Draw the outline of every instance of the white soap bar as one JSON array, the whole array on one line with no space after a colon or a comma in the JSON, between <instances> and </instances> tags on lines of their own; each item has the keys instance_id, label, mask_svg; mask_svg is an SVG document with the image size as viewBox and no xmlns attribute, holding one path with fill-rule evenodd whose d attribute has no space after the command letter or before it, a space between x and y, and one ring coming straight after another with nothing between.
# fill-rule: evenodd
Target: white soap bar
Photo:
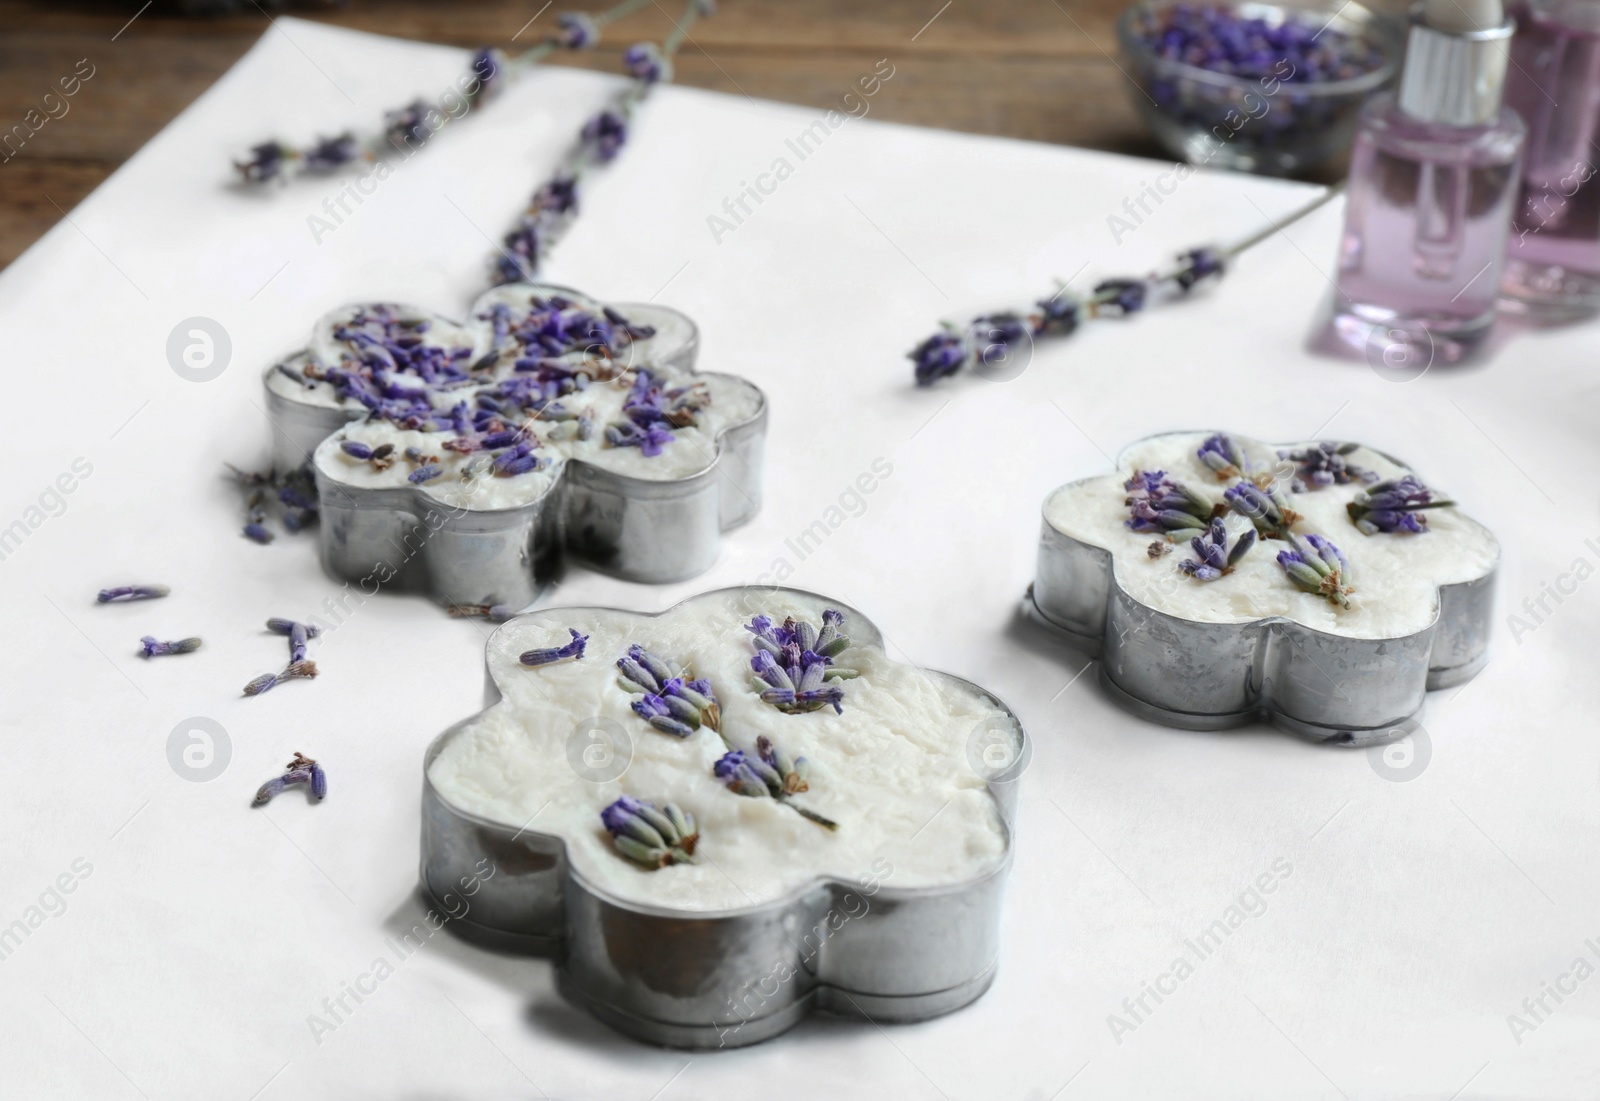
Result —
<instances>
[{"instance_id":1,"label":"white soap bar","mask_svg":"<svg viewBox=\"0 0 1600 1101\"><path fill-rule=\"evenodd\" d=\"M448 805L498 822L564 838L574 869L582 878L625 901L700 911L720 911L771 902L825 876L850 883L874 874L896 888L962 883L997 867L1008 852L1008 831L968 748L974 730L1011 720L982 695L889 659L879 646L855 643L835 660L861 674L844 684L843 710L787 714L762 701L750 684L751 636L743 629L753 613L724 591L696 598L657 618L605 610L543 611L520 616L495 632L487 659L505 698L455 734L428 769L432 784ZM792 799L840 824L836 833L821 828L773 799L734 794L711 771L727 748L717 733L703 726L685 740L656 730L630 710L634 696L619 685L615 663L633 643L710 681L721 703L723 734L737 747L751 749L761 734L810 763L810 790ZM623 794L658 803L673 801L696 816L700 837L696 863L648 870L617 853L599 812ZM631 740L631 762L620 778L599 783L580 775L569 762L569 740L589 729L595 716L615 723ZM517 663L522 651L567 643L569 626L589 636L585 658L532 668ZM790 592L761 595L761 611L779 621L792 614L819 625L825 603Z\"/></svg>"},{"instance_id":2,"label":"white soap bar","mask_svg":"<svg viewBox=\"0 0 1600 1101\"><path fill-rule=\"evenodd\" d=\"M1213 581L1198 581L1178 571L1177 562L1194 556L1186 540L1173 543L1171 553L1151 559L1147 548L1162 535L1129 530L1125 483L1134 472L1160 470L1214 504L1237 479L1222 479L1196 456L1208 433L1175 433L1143 441L1123 452L1120 472L1063 486L1046 499L1043 516L1053 528L1082 542L1112 551L1117 582L1132 596L1156 610L1193 621L1241 623L1272 616L1284 616L1318 630L1358 638L1390 638L1426 630L1437 614L1439 585L1476 580L1492 570L1499 557L1498 543L1489 531L1454 507L1426 509L1427 532L1363 534L1354 526L1345 507L1366 487L1359 481L1296 493L1288 492L1294 465L1279 458L1279 450L1301 450L1311 443L1272 446L1238 435L1232 436L1255 470L1278 476L1280 497L1304 518L1294 525L1295 534L1320 533L1340 548L1351 565L1352 605L1346 609L1291 585L1275 558L1287 545L1277 539L1261 539L1231 573ZM1388 480L1411 472L1368 447L1358 447L1347 460ZM1242 517L1230 516L1225 521L1232 536L1250 526ZM1441 496L1449 487L1428 483Z\"/></svg>"}]
</instances>

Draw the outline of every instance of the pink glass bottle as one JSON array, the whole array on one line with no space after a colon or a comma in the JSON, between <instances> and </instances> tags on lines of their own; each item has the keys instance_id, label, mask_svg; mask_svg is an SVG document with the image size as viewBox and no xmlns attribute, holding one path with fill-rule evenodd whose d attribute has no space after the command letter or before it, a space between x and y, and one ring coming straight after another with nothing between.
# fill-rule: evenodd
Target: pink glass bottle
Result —
<instances>
[{"instance_id":1,"label":"pink glass bottle","mask_svg":"<svg viewBox=\"0 0 1600 1101\"><path fill-rule=\"evenodd\" d=\"M1452 361L1467 355L1485 339L1494 318L1526 130L1519 116L1501 103L1501 91L1513 26L1495 0L1431 0L1411 28L1406 64L1397 93L1375 97L1364 109L1353 146L1335 304L1334 330L1349 344L1386 357Z\"/></svg>"},{"instance_id":2,"label":"pink glass bottle","mask_svg":"<svg viewBox=\"0 0 1600 1101\"><path fill-rule=\"evenodd\" d=\"M1565 320L1600 312L1600 144L1600 3L1595 0L1525 0L1516 10L1518 30L1511 49L1511 67L1507 74L1506 99L1528 122L1529 136L1523 183L1515 211L1503 288L1502 308L1546 320Z\"/></svg>"}]
</instances>

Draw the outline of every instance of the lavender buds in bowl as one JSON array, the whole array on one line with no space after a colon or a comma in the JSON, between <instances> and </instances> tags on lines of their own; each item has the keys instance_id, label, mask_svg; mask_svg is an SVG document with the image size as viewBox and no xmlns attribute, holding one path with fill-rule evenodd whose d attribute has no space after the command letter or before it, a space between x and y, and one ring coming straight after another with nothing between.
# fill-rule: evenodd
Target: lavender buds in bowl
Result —
<instances>
[{"instance_id":1,"label":"lavender buds in bowl","mask_svg":"<svg viewBox=\"0 0 1600 1101\"><path fill-rule=\"evenodd\" d=\"M1397 25L1355 3L1309 0L1305 4L1203 3L1143 0L1124 11L1116 27L1132 100L1158 141L1172 155L1195 165L1209 165L1273 175L1303 172L1343 154L1349 145L1357 115L1367 97L1390 83L1398 70L1402 39Z\"/></svg>"}]
</instances>

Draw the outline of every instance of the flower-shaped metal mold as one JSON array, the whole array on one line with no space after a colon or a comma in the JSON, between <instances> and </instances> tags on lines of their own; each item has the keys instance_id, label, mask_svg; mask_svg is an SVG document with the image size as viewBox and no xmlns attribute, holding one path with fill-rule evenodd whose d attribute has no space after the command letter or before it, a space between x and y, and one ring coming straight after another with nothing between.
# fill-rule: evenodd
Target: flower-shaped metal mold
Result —
<instances>
[{"instance_id":1,"label":"flower-shaped metal mold","mask_svg":"<svg viewBox=\"0 0 1600 1101\"><path fill-rule=\"evenodd\" d=\"M604 571L631 580L658 584L695 576L714 562L721 533L747 521L759 508L767 406L761 390L742 378L693 371L700 338L692 320L675 310L647 303L606 306L564 287L509 283L482 295L463 324L402 304L359 304L334 311L318 322L309 347L271 367L265 381L276 469L312 466L320 500L322 558L329 573L372 590L381 585L426 592L450 605L503 604L520 607L534 600L569 552ZM447 421L453 403L471 415L498 401L526 426L533 446L514 484L486 452L482 477L467 485L453 470L427 481L429 459L461 460L466 456L439 449L440 434L390 431L392 456L412 478L373 476L373 468L340 451L377 443L375 433L406 422L374 413L376 399L410 401L414 395ZM597 402L621 419L642 378L711 395L706 417L713 428L666 429L655 439L623 422L615 431L590 420ZM540 303L564 302L568 317L589 318L590 332L559 332L555 343L526 322ZM496 388L530 385L536 396L546 367L581 384L561 397L552 383L530 417ZM366 366L363 402L336 384L341 368ZM574 403L589 411L569 424L541 418ZM552 459L547 450L560 432L574 439L583 439ZM700 406L665 414L697 421ZM403 461L407 441L417 462Z\"/></svg>"},{"instance_id":2,"label":"flower-shaped metal mold","mask_svg":"<svg viewBox=\"0 0 1600 1101\"><path fill-rule=\"evenodd\" d=\"M448 927L483 948L554 956L565 997L628 1036L682 1049L743 1046L779 1035L813 1009L899 1022L949 1013L982 996L996 972L1002 892L1011 861L1017 782L1028 761L1027 736L1006 705L974 684L888 660L875 627L846 605L792 589L736 588L704 593L653 617L604 608L550 609L518 616L499 628L488 644L488 708L443 733L425 753L422 805L421 887L432 900L459 915ZM766 702L749 683L752 634L744 626L757 615L818 617L824 608L840 610L851 644L838 659L860 672L845 684L841 711L784 712ZM681 740L635 715L617 681L622 641L633 640L672 665L687 657L718 698L720 733L703 727ZM598 813L623 795L672 803L698 820L693 862L647 869L616 851ZM748 739L755 729L770 731L808 759L807 812L730 790L712 764L728 740ZM585 635L584 656L529 668L518 662L518 651L565 642L574 630ZM925 722L878 723L876 706L915 696L934 709ZM939 779L897 795L881 781L903 762ZM864 773L874 778L869 796L849 793ZM818 808L838 823L836 832L815 824Z\"/></svg>"},{"instance_id":3,"label":"flower-shaped metal mold","mask_svg":"<svg viewBox=\"0 0 1600 1101\"><path fill-rule=\"evenodd\" d=\"M1418 483L1417 512L1373 512L1362 503L1391 496L1390 484L1417 476L1401 461L1364 445L1266 445L1241 437L1194 431L1147 437L1122 452L1116 473L1068 483L1046 498L1036 577L1022 603L1022 615L1101 663L1098 679L1111 697L1138 716L1180 728L1215 731L1262 720L1319 741L1358 746L1393 740L1416 728L1428 691L1465 683L1484 666L1500 547L1491 533ZM1215 512L1233 546L1261 535L1233 566L1211 548L1211 535L1191 553L1188 542L1212 521L1186 521L1173 493L1149 509L1140 475L1160 472L1200 498L1190 513ZM1345 558L1348 607L1333 581L1321 592L1307 591L1291 579L1296 545L1310 555L1309 537L1330 541ZM1245 481L1295 513L1286 536L1267 515L1253 522L1248 501L1232 507ZM1244 459L1246 470L1235 470L1211 441L1220 440ZM1209 550L1221 570L1199 570Z\"/></svg>"}]
</instances>

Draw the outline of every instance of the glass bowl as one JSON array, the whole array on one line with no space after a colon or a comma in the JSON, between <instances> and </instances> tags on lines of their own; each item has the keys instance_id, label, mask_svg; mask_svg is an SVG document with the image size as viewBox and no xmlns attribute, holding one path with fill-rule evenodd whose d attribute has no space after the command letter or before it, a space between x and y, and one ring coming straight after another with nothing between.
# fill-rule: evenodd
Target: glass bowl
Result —
<instances>
[{"instance_id":1,"label":"glass bowl","mask_svg":"<svg viewBox=\"0 0 1600 1101\"><path fill-rule=\"evenodd\" d=\"M1378 51L1381 61L1375 69L1349 79L1312 83L1274 77L1240 77L1160 57L1139 35L1140 18L1183 0L1142 0L1125 10L1116 27L1131 98L1159 143L1172 155L1190 163L1275 175L1307 172L1347 151L1361 107L1368 97L1394 81L1404 49L1401 24L1355 4L1315 1L1281 5L1251 2L1190 4L1227 9L1244 18L1259 18L1274 26L1294 18L1360 38ZM1284 78L1292 74L1292 64L1284 60Z\"/></svg>"}]
</instances>

